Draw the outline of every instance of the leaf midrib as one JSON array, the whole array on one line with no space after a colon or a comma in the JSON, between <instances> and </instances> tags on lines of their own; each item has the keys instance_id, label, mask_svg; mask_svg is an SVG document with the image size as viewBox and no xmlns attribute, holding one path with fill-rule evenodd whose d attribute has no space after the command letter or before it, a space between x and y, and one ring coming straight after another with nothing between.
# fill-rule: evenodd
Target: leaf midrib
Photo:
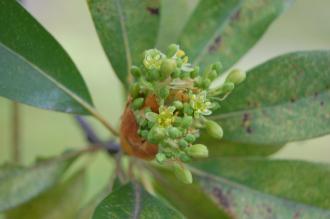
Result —
<instances>
[{"instance_id":1,"label":"leaf midrib","mask_svg":"<svg viewBox=\"0 0 330 219\"><path fill-rule=\"evenodd\" d=\"M116 6L118 11L120 24L123 36L124 46L126 56L127 66L127 82L130 84L133 79L130 73L130 68L132 64L132 57L130 48L129 43L128 36L124 20L124 17L122 7L120 2L119 1L121 0L115 0L116 2Z\"/></svg>"}]
</instances>

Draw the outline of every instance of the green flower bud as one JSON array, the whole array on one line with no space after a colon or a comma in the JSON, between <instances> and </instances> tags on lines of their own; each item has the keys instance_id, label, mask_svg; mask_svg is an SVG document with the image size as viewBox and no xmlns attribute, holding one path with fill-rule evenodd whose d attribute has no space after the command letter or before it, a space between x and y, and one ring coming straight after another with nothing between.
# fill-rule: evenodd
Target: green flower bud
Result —
<instances>
[{"instance_id":1,"label":"green flower bud","mask_svg":"<svg viewBox=\"0 0 330 219\"><path fill-rule=\"evenodd\" d=\"M190 76L192 78L194 78L198 76L199 75L200 67L199 66L195 66L193 71L191 71Z\"/></svg>"},{"instance_id":2,"label":"green flower bud","mask_svg":"<svg viewBox=\"0 0 330 219\"><path fill-rule=\"evenodd\" d=\"M217 139L221 139L223 136L223 131L219 124L211 120L206 120L205 124L204 124L207 131L210 136Z\"/></svg>"},{"instance_id":3,"label":"green flower bud","mask_svg":"<svg viewBox=\"0 0 330 219\"><path fill-rule=\"evenodd\" d=\"M156 154L156 158L157 162L162 163L167 159L165 154L160 152Z\"/></svg>"},{"instance_id":4,"label":"green flower bud","mask_svg":"<svg viewBox=\"0 0 330 219\"><path fill-rule=\"evenodd\" d=\"M148 136L147 138L149 142L153 144L157 144L161 141L166 137L166 132L164 128L156 127L154 127L149 131Z\"/></svg>"},{"instance_id":5,"label":"green flower bud","mask_svg":"<svg viewBox=\"0 0 330 219\"><path fill-rule=\"evenodd\" d=\"M134 77L137 78L141 76L141 69L138 67L133 65L131 68L131 72Z\"/></svg>"},{"instance_id":6,"label":"green flower bud","mask_svg":"<svg viewBox=\"0 0 330 219\"><path fill-rule=\"evenodd\" d=\"M212 69L216 71L218 75L220 74L222 69L223 69L223 66L221 62L217 62L212 65Z\"/></svg>"},{"instance_id":7,"label":"green flower bud","mask_svg":"<svg viewBox=\"0 0 330 219\"><path fill-rule=\"evenodd\" d=\"M188 142L186 140L182 139L181 138L178 142L178 146L179 144L180 148L184 148L188 147Z\"/></svg>"},{"instance_id":8,"label":"green flower bud","mask_svg":"<svg viewBox=\"0 0 330 219\"><path fill-rule=\"evenodd\" d=\"M183 128L187 128L190 127L191 123L192 125L193 117L191 116L186 116L182 118L181 125Z\"/></svg>"},{"instance_id":9,"label":"green flower bud","mask_svg":"<svg viewBox=\"0 0 330 219\"><path fill-rule=\"evenodd\" d=\"M160 79L163 80L164 80L170 76L176 69L176 61L172 59L167 59L163 60L163 61L161 65L160 74Z\"/></svg>"},{"instance_id":10,"label":"green flower bud","mask_svg":"<svg viewBox=\"0 0 330 219\"><path fill-rule=\"evenodd\" d=\"M209 88L210 84L211 84L211 80L207 78L204 78L202 81L201 87L205 89Z\"/></svg>"},{"instance_id":11,"label":"green flower bud","mask_svg":"<svg viewBox=\"0 0 330 219\"><path fill-rule=\"evenodd\" d=\"M167 52L167 56L169 57L173 57L179 49L179 46L176 44L172 44L168 46Z\"/></svg>"},{"instance_id":12,"label":"green flower bud","mask_svg":"<svg viewBox=\"0 0 330 219\"><path fill-rule=\"evenodd\" d=\"M133 109L135 109L136 110L141 108L144 102L144 98L140 97L142 98L138 98L134 99L133 103L132 104Z\"/></svg>"},{"instance_id":13,"label":"green flower bud","mask_svg":"<svg viewBox=\"0 0 330 219\"><path fill-rule=\"evenodd\" d=\"M171 77L174 78L179 78L181 74L181 70L178 68L177 68L172 72Z\"/></svg>"},{"instance_id":14,"label":"green flower bud","mask_svg":"<svg viewBox=\"0 0 330 219\"><path fill-rule=\"evenodd\" d=\"M190 72L187 72L183 71L180 76L181 79L186 79L190 78Z\"/></svg>"},{"instance_id":15,"label":"green flower bud","mask_svg":"<svg viewBox=\"0 0 330 219\"><path fill-rule=\"evenodd\" d=\"M189 162L191 159L185 152L181 151L178 156L181 161L185 162Z\"/></svg>"},{"instance_id":16,"label":"green flower bud","mask_svg":"<svg viewBox=\"0 0 330 219\"><path fill-rule=\"evenodd\" d=\"M188 142L191 143L193 143L196 139L195 135L191 134L187 134L184 139Z\"/></svg>"},{"instance_id":17,"label":"green flower bud","mask_svg":"<svg viewBox=\"0 0 330 219\"><path fill-rule=\"evenodd\" d=\"M140 92L140 85L138 83L134 83L131 87L130 89L130 93L133 98L135 98L139 96Z\"/></svg>"},{"instance_id":18,"label":"green flower bud","mask_svg":"<svg viewBox=\"0 0 330 219\"><path fill-rule=\"evenodd\" d=\"M175 126L181 126L182 118L180 117L176 117L173 124Z\"/></svg>"},{"instance_id":19,"label":"green flower bud","mask_svg":"<svg viewBox=\"0 0 330 219\"><path fill-rule=\"evenodd\" d=\"M169 95L169 91L168 87L165 86L163 87L159 90L159 94L160 98L164 99L163 100L167 99L167 98Z\"/></svg>"},{"instance_id":20,"label":"green flower bud","mask_svg":"<svg viewBox=\"0 0 330 219\"><path fill-rule=\"evenodd\" d=\"M174 127L170 127L169 129L168 127L168 133L170 137L170 138L174 139L179 137L183 134L182 133L178 128Z\"/></svg>"},{"instance_id":21,"label":"green flower bud","mask_svg":"<svg viewBox=\"0 0 330 219\"><path fill-rule=\"evenodd\" d=\"M203 78L199 76L195 78L194 86L201 88L203 83Z\"/></svg>"},{"instance_id":22,"label":"green flower bud","mask_svg":"<svg viewBox=\"0 0 330 219\"><path fill-rule=\"evenodd\" d=\"M246 76L246 72L244 71L242 71L238 69L233 69L235 70L232 70L226 78L226 82L231 82L235 84L235 85L239 84L245 80Z\"/></svg>"},{"instance_id":23,"label":"green flower bud","mask_svg":"<svg viewBox=\"0 0 330 219\"><path fill-rule=\"evenodd\" d=\"M185 114L190 115L192 115L194 111L190 104L186 103L184 103L184 108L183 109Z\"/></svg>"},{"instance_id":24,"label":"green flower bud","mask_svg":"<svg viewBox=\"0 0 330 219\"><path fill-rule=\"evenodd\" d=\"M174 107L179 110L183 108L183 105L181 101L174 101L173 104Z\"/></svg>"},{"instance_id":25,"label":"green flower bud","mask_svg":"<svg viewBox=\"0 0 330 219\"><path fill-rule=\"evenodd\" d=\"M208 74L208 78L212 81L217 78L218 75L216 71L214 70L213 70Z\"/></svg>"},{"instance_id":26,"label":"green flower bud","mask_svg":"<svg viewBox=\"0 0 330 219\"><path fill-rule=\"evenodd\" d=\"M146 130L142 130L140 134L142 138L147 139L148 135L149 132Z\"/></svg>"},{"instance_id":27,"label":"green flower bud","mask_svg":"<svg viewBox=\"0 0 330 219\"><path fill-rule=\"evenodd\" d=\"M149 121L147 122L147 126L150 130L155 124L155 122L151 121Z\"/></svg>"},{"instance_id":28,"label":"green flower bud","mask_svg":"<svg viewBox=\"0 0 330 219\"><path fill-rule=\"evenodd\" d=\"M154 81L159 80L160 76L160 72L156 69L151 69L147 71L146 70L146 74L145 76L148 81Z\"/></svg>"},{"instance_id":29,"label":"green flower bud","mask_svg":"<svg viewBox=\"0 0 330 219\"><path fill-rule=\"evenodd\" d=\"M181 163L174 163L173 166L173 170L175 175L177 179L186 184L191 184L193 179L192 180L192 175L188 168L184 165Z\"/></svg>"},{"instance_id":30,"label":"green flower bud","mask_svg":"<svg viewBox=\"0 0 330 219\"><path fill-rule=\"evenodd\" d=\"M206 146L202 144L196 144L194 145L193 145L187 148L186 151L188 155L194 158L204 158L208 157L208 150Z\"/></svg>"}]
</instances>

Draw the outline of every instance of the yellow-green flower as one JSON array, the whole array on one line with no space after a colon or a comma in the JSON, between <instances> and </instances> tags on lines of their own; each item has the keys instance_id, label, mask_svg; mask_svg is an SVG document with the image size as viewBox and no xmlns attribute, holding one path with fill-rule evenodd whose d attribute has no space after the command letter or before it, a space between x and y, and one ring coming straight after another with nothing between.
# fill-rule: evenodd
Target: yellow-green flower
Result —
<instances>
[{"instance_id":1,"label":"yellow-green flower","mask_svg":"<svg viewBox=\"0 0 330 219\"><path fill-rule=\"evenodd\" d=\"M146 117L149 121L154 122L158 125L157 126L165 128L172 126L172 125L175 120L175 115L173 114L175 110L175 107L169 107L161 106L159 109L159 114L153 113L155 112L150 112L146 113Z\"/></svg>"},{"instance_id":2,"label":"yellow-green flower","mask_svg":"<svg viewBox=\"0 0 330 219\"><path fill-rule=\"evenodd\" d=\"M143 63L146 68L150 70L153 69L155 69L159 70L161 66L163 58L166 56L158 50L156 49L150 49L146 51L145 51Z\"/></svg>"},{"instance_id":3,"label":"yellow-green flower","mask_svg":"<svg viewBox=\"0 0 330 219\"><path fill-rule=\"evenodd\" d=\"M210 101L207 100L206 93L207 92L203 91L198 94L194 94L190 95L190 104L194 111L194 116L198 118L201 115L209 115L213 112L210 109L212 105Z\"/></svg>"}]
</instances>

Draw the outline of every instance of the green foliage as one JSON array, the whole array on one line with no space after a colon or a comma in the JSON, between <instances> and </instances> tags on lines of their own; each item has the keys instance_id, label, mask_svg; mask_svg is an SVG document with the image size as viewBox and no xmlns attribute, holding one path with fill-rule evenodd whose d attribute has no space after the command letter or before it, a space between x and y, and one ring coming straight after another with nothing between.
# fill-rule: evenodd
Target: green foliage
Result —
<instances>
[{"instance_id":1,"label":"green foliage","mask_svg":"<svg viewBox=\"0 0 330 219\"><path fill-rule=\"evenodd\" d=\"M219 60L222 62L225 70L229 69L237 61L257 42L268 28L271 23L288 7L292 0L279 0L275 1L271 0L229 0L221 1L214 0L210 1L199 1L198 5L191 16L180 36L178 41L191 57L194 62L204 66ZM202 33L204 34L196 34L196 32Z\"/></svg>"},{"instance_id":2,"label":"green foliage","mask_svg":"<svg viewBox=\"0 0 330 219\"><path fill-rule=\"evenodd\" d=\"M166 199L175 206L178 210L184 214L186 218L192 219L209 218L217 218L226 219L231 217L226 215L206 193L202 189L198 184L185 184L179 181L168 171L164 169L157 168L151 167L155 178L153 182L156 192Z\"/></svg>"},{"instance_id":3,"label":"green foliage","mask_svg":"<svg viewBox=\"0 0 330 219\"><path fill-rule=\"evenodd\" d=\"M28 202L6 213L8 219L15 219L19 218L32 219L40 218L45 219L71 219L76 218L79 207L83 196L83 192L85 185L84 181L85 177L84 171L80 171L74 175L64 182L55 186L48 191L35 198Z\"/></svg>"},{"instance_id":4,"label":"green foliage","mask_svg":"<svg viewBox=\"0 0 330 219\"><path fill-rule=\"evenodd\" d=\"M287 54L273 59L262 64L254 68L248 72L246 81L237 87L227 99L223 101L220 109L213 118L219 122L224 130L224 139L235 142L251 144L260 144L269 145L280 144L291 141L302 140L328 134L330 131L329 121L330 115L330 94L329 90L330 82L330 71L329 67L330 59L330 53L327 51L308 51Z\"/></svg>"},{"instance_id":5,"label":"green foliage","mask_svg":"<svg viewBox=\"0 0 330 219\"><path fill-rule=\"evenodd\" d=\"M296 217L303 218L328 218L330 215L329 206L329 195L330 165L315 164L298 161L255 160L233 159L218 159L194 164L198 168L193 171L197 176L198 181L202 187L219 205L236 218L292 218Z\"/></svg>"},{"instance_id":6,"label":"green foliage","mask_svg":"<svg viewBox=\"0 0 330 219\"><path fill-rule=\"evenodd\" d=\"M115 72L120 80L125 84L132 81L130 74L130 70L132 63L136 63L140 60L142 51L155 45L159 22L159 10L160 4L159 0L142 0L138 1L126 0L89 0L88 3L99 37L106 54L110 61Z\"/></svg>"},{"instance_id":7,"label":"green foliage","mask_svg":"<svg viewBox=\"0 0 330 219\"><path fill-rule=\"evenodd\" d=\"M58 43L21 5L16 1L0 1L0 27L1 31L0 38L0 95L10 99L41 108L72 113L87 114L86 106L92 105L92 101L86 86L78 70L62 47ZM9 25L14 28L8 28Z\"/></svg>"},{"instance_id":8,"label":"green foliage","mask_svg":"<svg viewBox=\"0 0 330 219\"><path fill-rule=\"evenodd\" d=\"M116 157L116 173L120 179L130 178L135 182L118 186L100 203L100 197L105 197L104 191L82 208L81 201L84 188L84 169L60 184L60 178L81 152L67 153L52 159L42 160L30 167L15 165L3 165L0 169L0 211L6 211L7 218L88 218L96 206L93 219L112 218L139 218L143 219L180 218L330 218L330 166L325 164L261 158L271 155L280 149L288 142L313 138L330 133L330 51L305 51L286 54L270 60L248 71L232 70L217 88L210 83L235 64L262 36L271 24L291 4L292 0L174 0L89 0L88 5L103 48L117 75L130 95L126 109L131 105L133 117L128 129L132 133L121 133L121 139L133 133L133 141L126 141L133 146L129 154L142 147L148 147L147 143L156 144L155 159L160 163L170 164L171 171L153 167L141 161L130 159L128 168L123 168L120 156ZM16 1L0 1L0 96L40 108L76 114L92 114L116 136L118 132L95 110L87 88L78 70L68 55L55 39ZM97 144L106 151L116 143L102 142L90 127L83 126L91 144ZM185 52L176 44L171 44L164 54L153 47L163 49L169 43L179 43L191 58L191 63L201 65L203 70L190 64ZM183 165L180 161L187 162L194 158L206 158L210 154L210 159ZM149 194L139 181L150 191L154 190L159 197ZM196 180L192 183L192 172ZM204 118L212 112L212 117Z\"/></svg>"},{"instance_id":9,"label":"green foliage","mask_svg":"<svg viewBox=\"0 0 330 219\"><path fill-rule=\"evenodd\" d=\"M128 184L116 190L103 200L97 208L93 216L93 219L102 219L113 218L124 219L128 218L153 219L182 219L183 217L180 213L160 200L157 199L151 195L140 186L142 185L134 184Z\"/></svg>"},{"instance_id":10,"label":"green foliage","mask_svg":"<svg viewBox=\"0 0 330 219\"><path fill-rule=\"evenodd\" d=\"M70 154L66 154L61 158L55 158L47 160L43 160L38 162L34 165L30 167L23 167L15 165L3 165L0 170L0 211L8 210L28 201L37 196L44 191L48 189L54 185L59 179L70 165L76 158L79 154L74 153Z\"/></svg>"}]
</instances>

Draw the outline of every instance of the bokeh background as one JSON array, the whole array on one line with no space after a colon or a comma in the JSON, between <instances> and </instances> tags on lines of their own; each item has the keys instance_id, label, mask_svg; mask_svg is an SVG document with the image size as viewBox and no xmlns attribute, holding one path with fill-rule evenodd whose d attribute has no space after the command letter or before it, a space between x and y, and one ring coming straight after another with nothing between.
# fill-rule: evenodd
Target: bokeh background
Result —
<instances>
[{"instance_id":1,"label":"bokeh background","mask_svg":"<svg viewBox=\"0 0 330 219\"><path fill-rule=\"evenodd\" d=\"M80 70L89 87L97 107L112 123L118 125L120 116L124 103L124 98L121 85L115 76L98 40L85 0L24 0L25 7L58 40L70 55ZM272 57L289 51L319 49L330 49L330 0L296 0L295 4L271 26L264 36L257 44L236 66L246 70ZM24 164L31 164L36 157L44 157L58 154L68 148L77 148L86 146L83 135L72 117L68 115L41 110L26 106L21 106L21 134L22 160ZM301 142L290 143L273 156L274 158L295 159L300 159L318 162L330 162L330 135L315 139ZM86 198L91 196L106 183L114 165L105 154L97 154L94 158L88 171L88 188L86 192ZM11 102L0 97L0 164L10 160L11 131ZM93 125L104 138L109 137L107 132L96 122L89 118Z\"/></svg>"}]
</instances>

